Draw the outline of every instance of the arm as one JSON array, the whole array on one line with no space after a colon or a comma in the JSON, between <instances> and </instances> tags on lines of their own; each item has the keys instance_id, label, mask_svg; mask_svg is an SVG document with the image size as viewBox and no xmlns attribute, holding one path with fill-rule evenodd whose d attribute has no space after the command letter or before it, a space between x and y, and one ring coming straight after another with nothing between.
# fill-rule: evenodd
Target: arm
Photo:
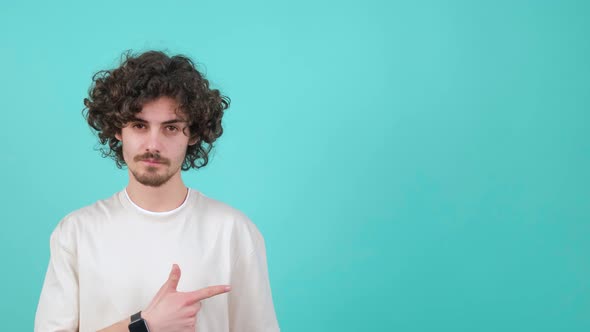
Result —
<instances>
[{"instance_id":1,"label":"arm","mask_svg":"<svg viewBox=\"0 0 590 332\"><path fill-rule=\"evenodd\" d=\"M180 277L181 271L178 265L174 264L170 273L169 277L152 300L146 309L142 311L142 317L147 323L150 332L178 331L179 332L194 332L198 313L201 307L201 301L207 298L228 292L231 288L226 285L212 286L190 292L178 292L177 287ZM130 318L127 318L97 332L127 332L130 322Z\"/></svg>"},{"instance_id":2,"label":"arm","mask_svg":"<svg viewBox=\"0 0 590 332\"><path fill-rule=\"evenodd\" d=\"M73 332L78 331L78 285L77 258L72 245L73 241L69 237L62 220L53 232L50 239L50 258L36 313L34 332L56 331Z\"/></svg>"},{"instance_id":3,"label":"arm","mask_svg":"<svg viewBox=\"0 0 590 332\"><path fill-rule=\"evenodd\" d=\"M106 328L102 329L96 332L127 332L129 331L128 326L130 323L130 318L127 318L110 326Z\"/></svg>"},{"instance_id":4,"label":"arm","mask_svg":"<svg viewBox=\"0 0 590 332\"><path fill-rule=\"evenodd\" d=\"M271 291L268 273L265 247L263 237L255 230L255 242L254 249L241 255L237 260L234 267L231 280L232 287L232 291L229 295L229 307L230 331L246 331L277 332L280 330L277 321Z\"/></svg>"},{"instance_id":5,"label":"arm","mask_svg":"<svg viewBox=\"0 0 590 332\"><path fill-rule=\"evenodd\" d=\"M68 226L62 221L52 233L50 241L50 259L36 314L34 332L79 332L79 289L76 252L74 244L73 231L68 233ZM201 300L230 291L228 286L223 285L207 287L193 292L180 292L176 290L181 274L179 266L174 265L169 277L142 314L144 318L148 323L151 332L173 331L194 332L196 317L201 305ZM127 332L130 321L128 317L100 331L102 332Z\"/></svg>"}]
</instances>

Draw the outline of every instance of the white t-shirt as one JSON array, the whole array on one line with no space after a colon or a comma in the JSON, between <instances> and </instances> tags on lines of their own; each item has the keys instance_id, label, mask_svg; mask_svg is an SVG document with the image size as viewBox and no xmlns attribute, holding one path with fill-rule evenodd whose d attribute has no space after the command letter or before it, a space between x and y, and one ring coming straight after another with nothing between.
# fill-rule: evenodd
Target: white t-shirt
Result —
<instances>
[{"instance_id":1,"label":"white t-shirt","mask_svg":"<svg viewBox=\"0 0 590 332\"><path fill-rule=\"evenodd\" d=\"M197 316L197 328L198 332L249 331L279 331L273 304L268 275L264 240L254 224L241 212L223 203L210 198L193 189L189 189L185 201L180 207L168 212L149 212L135 205L123 190L109 198L70 213L57 226L50 237L50 259L36 314L35 332L76 331L95 331L109 326L145 308L167 279L173 264L178 264L182 272L177 291L192 291L213 285L232 285L232 291L202 301L202 307Z\"/></svg>"}]
</instances>

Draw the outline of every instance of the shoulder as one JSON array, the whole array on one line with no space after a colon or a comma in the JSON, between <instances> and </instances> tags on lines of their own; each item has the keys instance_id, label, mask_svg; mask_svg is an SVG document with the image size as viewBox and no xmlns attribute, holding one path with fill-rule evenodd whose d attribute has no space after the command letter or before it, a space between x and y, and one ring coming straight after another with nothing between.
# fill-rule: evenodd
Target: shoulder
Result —
<instances>
[{"instance_id":1,"label":"shoulder","mask_svg":"<svg viewBox=\"0 0 590 332\"><path fill-rule=\"evenodd\" d=\"M256 225L245 213L219 200L210 197L194 189L193 193L197 202L196 207L202 214L207 222L213 223L217 226L231 229L235 241L239 242L247 238L257 246L263 243L263 237Z\"/></svg>"},{"instance_id":2,"label":"shoulder","mask_svg":"<svg viewBox=\"0 0 590 332\"><path fill-rule=\"evenodd\" d=\"M108 198L99 200L94 203L75 210L71 212L61 219L53 231L51 237L52 241L58 241L65 244L69 243L71 247L75 239L84 229L97 223L101 223L107 221L111 215L120 209L119 192Z\"/></svg>"},{"instance_id":3,"label":"shoulder","mask_svg":"<svg viewBox=\"0 0 590 332\"><path fill-rule=\"evenodd\" d=\"M191 195L195 196L196 204L195 208L200 212L215 219L219 222L226 222L242 224L246 226L254 226L253 224L246 214L224 202L210 197L196 190L192 190Z\"/></svg>"},{"instance_id":4,"label":"shoulder","mask_svg":"<svg viewBox=\"0 0 590 332\"><path fill-rule=\"evenodd\" d=\"M121 192L118 192L107 198L99 200L94 203L75 210L65 216L60 223L64 227L73 227L81 223L89 223L95 221L99 222L107 219L105 217L113 216L117 211L122 209L120 198Z\"/></svg>"}]
</instances>

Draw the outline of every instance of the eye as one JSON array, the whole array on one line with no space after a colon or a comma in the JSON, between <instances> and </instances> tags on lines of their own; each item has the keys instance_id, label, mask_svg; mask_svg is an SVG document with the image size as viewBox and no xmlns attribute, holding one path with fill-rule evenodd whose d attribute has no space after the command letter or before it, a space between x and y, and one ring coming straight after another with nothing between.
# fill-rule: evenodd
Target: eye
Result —
<instances>
[{"instance_id":1,"label":"eye","mask_svg":"<svg viewBox=\"0 0 590 332\"><path fill-rule=\"evenodd\" d=\"M168 126L166 127L168 131L173 132L175 132L179 130L178 127L174 126Z\"/></svg>"},{"instance_id":2,"label":"eye","mask_svg":"<svg viewBox=\"0 0 590 332\"><path fill-rule=\"evenodd\" d=\"M141 123L135 123L130 127L137 129L144 129L145 127L145 125Z\"/></svg>"}]
</instances>

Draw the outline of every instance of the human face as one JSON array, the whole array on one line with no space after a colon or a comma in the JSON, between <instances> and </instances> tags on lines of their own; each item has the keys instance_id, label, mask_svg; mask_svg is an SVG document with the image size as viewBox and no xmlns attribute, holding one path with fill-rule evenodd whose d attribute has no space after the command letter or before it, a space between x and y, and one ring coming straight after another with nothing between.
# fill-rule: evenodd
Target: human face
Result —
<instances>
[{"instance_id":1,"label":"human face","mask_svg":"<svg viewBox=\"0 0 590 332\"><path fill-rule=\"evenodd\" d=\"M131 174L136 181L146 186L159 187L175 176L179 176L182 164L185 158L187 146L195 144L195 142L189 142L188 132L187 123L183 117L176 114L177 103L174 99L167 97L161 97L144 104L141 112L136 114L136 118L129 122L115 137L122 142L123 156Z\"/></svg>"}]
</instances>

